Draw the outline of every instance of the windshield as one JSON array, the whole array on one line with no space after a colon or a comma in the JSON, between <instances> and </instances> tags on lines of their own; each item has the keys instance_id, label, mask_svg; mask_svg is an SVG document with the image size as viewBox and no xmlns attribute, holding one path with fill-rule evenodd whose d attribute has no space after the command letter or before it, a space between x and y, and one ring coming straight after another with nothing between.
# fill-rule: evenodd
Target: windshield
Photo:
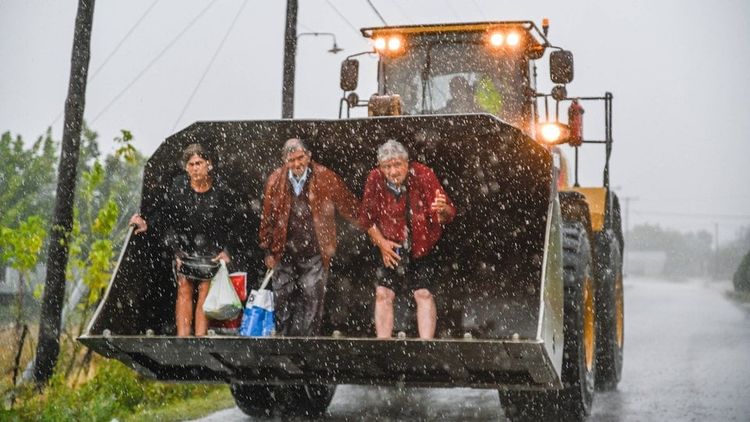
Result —
<instances>
[{"instance_id":1,"label":"windshield","mask_svg":"<svg viewBox=\"0 0 750 422\"><path fill-rule=\"evenodd\" d=\"M407 114L488 113L493 114L518 127L523 127L528 119L531 103L525 95L528 85L528 66L522 55L491 54L484 45L473 42L455 42L412 45L404 56L383 60L384 92L402 95L403 111Z\"/></svg>"}]
</instances>

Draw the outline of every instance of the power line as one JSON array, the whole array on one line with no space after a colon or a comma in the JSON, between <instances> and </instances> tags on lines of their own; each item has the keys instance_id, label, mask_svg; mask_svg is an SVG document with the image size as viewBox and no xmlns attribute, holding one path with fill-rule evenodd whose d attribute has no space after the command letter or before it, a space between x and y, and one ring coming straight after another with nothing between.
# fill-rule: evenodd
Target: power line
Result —
<instances>
[{"instance_id":1,"label":"power line","mask_svg":"<svg viewBox=\"0 0 750 422\"><path fill-rule=\"evenodd\" d=\"M182 109L171 130L173 132L182 118L192 101L202 83L215 61L238 20L239 17L247 4L247 0L244 1L238 10L234 18L216 49L213 55L185 104Z\"/></svg>"},{"instance_id":2,"label":"power line","mask_svg":"<svg viewBox=\"0 0 750 422\"><path fill-rule=\"evenodd\" d=\"M119 50L126 40L131 36L134 31L159 1L160 0L154 0L152 3L144 12L130 29L118 43L113 50L104 60L97 68L92 74L92 80L104 67L109 61Z\"/></svg>"},{"instance_id":3,"label":"power line","mask_svg":"<svg viewBox=\"0 0 750 422\"><path fill-rule=\"evenodd\" d=\"M127 86L120 91L91 121L91 124L95 123L98 119L136 83L169 49L174 46L179 39L215 4L216 0L213 0L183 28L181 32L167 44L167 46L160 51L155 58L150 61Z\"/></svg>"},{"instance_id":4,"label":"power line","mask_svg":"<svg viewBox=\"0 0 750 422\"><path fill-rule=\"evenodd\" d=\"M94 70L89 78L90 83L94 80L99 73L119 50L126 41L159 1L160 0L154 0L150 6L144 11L134 24L120 40L112 51L107 56L99 66ZM64 112L62 109L49 126L50 127L55 125L62 116Z\"/></svg>"},{"instance_id":5,"label":"power line","mask_svg":"<svg viewBox=\"0 0 750 422\"><path fill-rule=\"evenodd\" d=\"M399 3L399 0L392 0L392 5L397 8L399 12L404 18L407 23L413 23L413 22L405 11L401 6Z\"/></svg>"},{"instance_id":6,"label":"power line","mask_svg":"<svg viewBox=\"0 0 750 422\"><path fill-rule=\"evenodd\" d=\"M374 5L371 0L366 0L366 1L381 21L383 25L388 25L384 18L383 17Z\"/></svg>"},{"instance_id":7,"label":"power line","mask_svg":"<svg viewBox=\"0 0 750 422\"><path fill-rule=\"evenodd\" d=\"M326 3L337 13L339 17L347 23L353 31L357 33L358 36L361 36L361 32L342 14L332 3L330 0L326 0Z\"/></svg>"}]
</instances>

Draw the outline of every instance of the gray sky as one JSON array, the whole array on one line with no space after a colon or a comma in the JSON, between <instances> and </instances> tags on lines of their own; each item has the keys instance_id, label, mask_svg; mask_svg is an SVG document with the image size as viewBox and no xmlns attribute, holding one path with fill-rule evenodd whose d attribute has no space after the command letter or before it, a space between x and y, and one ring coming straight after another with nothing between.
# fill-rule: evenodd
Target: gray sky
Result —
<instances>
[{"instance_id":1,"label":"gray sky","mask_svg":"<svg viewBox=\"0 0 750 422\"><path fill-rule=\"evenodd\" d=\"M647 222L682 230L713 229L718 222L720 240L730 240L741 226L750 226L750 119L745 116L750 90L747 74L750 63L750 3L744 0L701 1L689 0L604 2L591 0L517 2L508 0L372 0L389 24L430 23L500 20L532 20L540 24L543 17L551 18L550 40L575 53L576 79L568 88L570 95L600 95L607 91L614 93L614 146L611 180L622 198L631 196L629 225ZM197 120L263 119L280 117L282 53L285 1L197 0L98 0L95 11L91 61L85 118L99 134L105 153L112 148L110 140L123 128L133 131L138 149L150 154L165 137ZM62 111L67 90L76 0L0 0L0 131L8 130L33 140L51 125L56 139L62 136ZM300 0L298 32L334 32L345 54L334 55L326 52L331 46L330 38L303 37L298 44L295 117L336 118L338 107L338 69L343 56L370 48L355 28L381 25L365 0ZM363 59L358 92L364 99L374 92L374 60ZM586 108L586 137L599 137L604 125L595 110ZM583 169L582 184L600 182L600 165ZM597 145L583 158L604 156ZM540 84L548 92L550 84ZM546 65L540 75L546 78Z\"/></svg>"}]
</instances>

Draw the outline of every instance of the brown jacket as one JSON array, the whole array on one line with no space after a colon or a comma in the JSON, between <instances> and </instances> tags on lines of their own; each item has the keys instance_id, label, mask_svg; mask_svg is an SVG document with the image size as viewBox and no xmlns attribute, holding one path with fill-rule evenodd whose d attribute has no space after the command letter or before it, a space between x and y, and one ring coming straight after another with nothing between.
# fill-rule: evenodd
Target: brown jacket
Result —
<instances>
[{"instance_id":1,"label":"brown jacket","mask_svg":"<svg viewBox=\"0 0 750 422\"><path fill-rule=\"evenodd\" d=\"M316 236L324 267L329 268L330 261L335 253L337 242L335 219L336 210L356 226L359 202L336 173L312 160L310 166L312 171L307 182L308 196ZM260 247L273 256L279 262L283 256L287 239L287 227L291 205L292 193L288 178L288 167L285 165L275 170L269 177L265 188L259 234L260 238Z\"/></svg>"}]
</instances>

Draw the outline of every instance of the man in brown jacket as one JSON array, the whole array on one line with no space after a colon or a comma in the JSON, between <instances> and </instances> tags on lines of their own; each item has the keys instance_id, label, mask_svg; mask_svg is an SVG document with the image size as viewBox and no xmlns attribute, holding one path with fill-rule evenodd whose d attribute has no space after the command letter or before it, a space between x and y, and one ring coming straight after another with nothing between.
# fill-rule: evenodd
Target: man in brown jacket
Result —
<instances>
[{"instance_id":1,"label":"man in brown jacket","mask_svg":"<svg viewBox=\"0 0 750 422\"><path fill-rule=\"evenodd\" d=\"M264 194L263 209L260 226L260 247L265 250L265 265L275 271L271 281L276 297L275 309L277 333L283 335L319 335L322 321L325 289L331 260L335 253L337 241L335 219L336 210L356 227L359 202L337 174L331 170L311 160L311 153L300 139L292 138L285 143L282 149L283 164L268 177Z\"/></svg>"}]
</instances>

